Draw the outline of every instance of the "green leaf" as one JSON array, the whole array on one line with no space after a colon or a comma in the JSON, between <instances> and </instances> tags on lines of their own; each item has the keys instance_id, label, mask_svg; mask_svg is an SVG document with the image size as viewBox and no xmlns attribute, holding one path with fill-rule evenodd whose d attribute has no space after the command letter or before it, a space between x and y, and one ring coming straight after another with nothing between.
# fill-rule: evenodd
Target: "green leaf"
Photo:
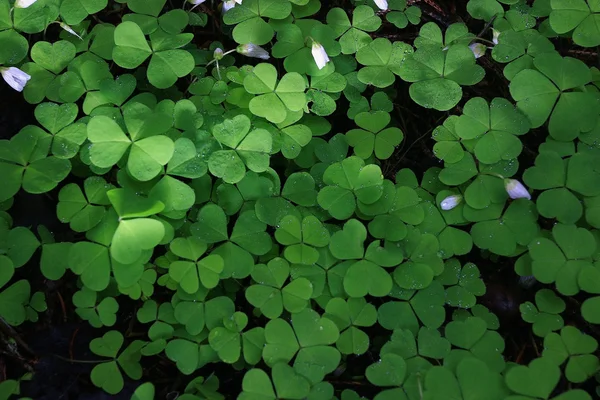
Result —
<instances>
[{"instance_id":1,"label":"green leaf","mask_svg":"<svg viewBox=\"0 0 600 400\"><path fill-rule=\"evenodd\" d=\"M600 31L598 28L598 24L600 17L600 10L597 5L593 2L588 1L589 5L583 0L574 0L567 2L551 1L552 11L549 16L549 24L556 33L561 34L572 32L573 41L578 45L585 47L593 47L600 44Z\"/></svg>"},{"instance_id":2,"label":"green leaf","mask_svg":"<svg viewBox=\"0 0 600 400\"><path fill-rule=\"evenodd\" d=\"M144 34L139 26L135 22L125 21L118 25L114 33L115 45L112 56L115 63L124 68L131 69L136 68L144 62L152 53L152 51L145 38Z\"/></svg>"},{"instance_id":3,"label":"green leaf","mask_svg":"<svg viewBox=\"0 0 600 400\"><path fill-rule=\"evenodd\" d=\"M76 25L83 21L88 15L97 13L102 10L107 6L108 2L107 0L66 0L61 3L60 9L60 13L65 23L72 25Z\"/></svg>"},{"instance_id":4,"label":"green leaf","mask_svg":"<svg viewBox=\"0 0 600 400\"><path fill-rule=\"evenodd\" d=\"M50 43L41 41L37 42L32 46L31 53L32 60L37 64L45 69L54 73L54 74L58 74L74 59L76 52L76 48L72 43L62 40L52 44Z\"/></svg>"},{"instance_id":5,"label":"green leaf","mask_svg":"<svg viewBox=\"0 0 600 400\"><path fill-rule=\"evenodd\" d=\"M206 204L198 213L197 222L191 226L191 233L207 243L215 243L226 240L229 238L227 231L227 218L222 208L214 204Z\"/></svg>"},{"instance_id":6,"label":"green leaf","mask_svg":"<svg viewBox=\"0 0 600 400\"><path fill-rule=\"evenodd\" d=\"M426 108L433 108L440 111L445 111L454 107L460 100L462 96L462 90L460 85L474 85L483 79L484 73L483 68L476 64L475 57L467 45L457 44L449 47L445 52L441 47L434 45L420 46L416 52L409 54L399 68L398 73L402 79L408 82L413 82L409 89L410 96L418 104Z\"/></svg>"},{"instance_id":7,"label":"green leaf","mask_svg":"<svg viewBox=\"0 0 600 400\"><path fill-rule=\"evenodd\" d=\"M23 279L14 283L0 292L0 316L9 324L15 326L19 325L26 320L26 312L25 305L29 302L30 292L30 285L28 281Z\"/></svg>"},{"instance_id":8,"label":"green leaf","mask_svg":"<svg viewBox=\"0 0 600 400\"><path fill-rule=\"evenodd\" d=\"M165 234L165 229L163 224L157 220L148 218L138 218L129 220L121 220L113 237L110 249L111 256L116 260L124 264L130 264L136 261L141 255L143 250L150 250L157 246L163 238Z\"/></svg>"},{"instance_id":9,"label":"green leaf","mask_svg":"<svg viewBox=\"0 0 600 400\"><path fill-rule=\"evenodd\" d=\"M407 371L407 366L405 360L401 357L395 354L383 354L380 360L376 363L369 366L366 371L366 377L371 383L377 386L387 387L390 386L396 386L400 387L404 381Z\"/></svg>"},{"instance_id":10,"label":"green leaf","mask_svg":"<svg viewBox=\"0 0 600 400\"><path fill-rule=\"evenodd\" d=\"M543 357L534 360L527 366L516 366L508 371L506 375L506 383L509 388L515 392L523 395L547 399L560 379L561 374L560 369L549 360Z\"/></svg>"}]
</instances>

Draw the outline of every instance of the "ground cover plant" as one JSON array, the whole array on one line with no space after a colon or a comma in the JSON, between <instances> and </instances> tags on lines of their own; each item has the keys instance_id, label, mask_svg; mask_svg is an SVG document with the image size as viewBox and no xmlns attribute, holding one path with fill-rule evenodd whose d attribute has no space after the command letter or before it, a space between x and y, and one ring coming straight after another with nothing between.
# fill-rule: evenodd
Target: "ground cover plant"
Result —
<instances>
[{"instance_id":1,"label":"ground cover plant","mask_svg":"<svg viewBox=\"0 0 600 400\"><path fill-rule=\"evenodd\" d=\"M0 333L0 399L151 399L470 400L589 400L600 397L600 136L599 3L595 0L331 0L15 0L0 0Z\"/></svg>"}]
</instances>

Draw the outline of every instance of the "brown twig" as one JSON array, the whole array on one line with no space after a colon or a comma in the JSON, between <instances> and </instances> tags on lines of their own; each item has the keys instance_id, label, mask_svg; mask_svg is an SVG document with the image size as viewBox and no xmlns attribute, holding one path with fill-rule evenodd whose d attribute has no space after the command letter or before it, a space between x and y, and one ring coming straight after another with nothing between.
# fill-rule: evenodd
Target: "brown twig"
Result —
<instances>
[{"instance_id":1,"label":"brown twig","mask_svg":"<svg viewBox=\"0 0 600 400\"><path fill-rule=\"evenodd\" d=\"M74 331L69 344L69 356L72 360L73 358L73 353L74 341L77 334L78 334L79 328L78 328Z\"/></svg>"}]
</instances>

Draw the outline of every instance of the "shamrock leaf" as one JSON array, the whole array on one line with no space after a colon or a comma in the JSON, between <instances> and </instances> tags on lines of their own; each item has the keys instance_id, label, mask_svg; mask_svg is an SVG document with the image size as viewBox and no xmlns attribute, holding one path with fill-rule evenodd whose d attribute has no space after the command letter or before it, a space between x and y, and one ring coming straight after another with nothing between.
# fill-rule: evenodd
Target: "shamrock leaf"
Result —
<instances>
[{"instance_id":1,"label":"shamrock leaf","mask_svg":"<svg viewBox=\"0 0 600 400\"><path fill-rule=\"evenodd\" d=\"M254 67L253 72L245 77L243 83L244 87L248 93L258 95L251 100L249 104L250 111L254 114L265 118L271 122L276 123L282 123L286 118L289 112L296 112L302 110L306 103L306 97L305 93L306 85L304 80L301 75L295 72L286 73L277 84L277 71L273 65L265 63L261 63Z\"/></svg>"},{"instance_id":2,"label":"shamrock leaf","mask_svg":"<svg viewBox=\"0 0 600 400\"><path fill-rule=\"evenodd\" d=\"M553 138L560 141L568 141L577 137L580 133L592 130L597 121L598 107L594 94L577 89L591 82L591 74L589 69L582 61L568 57L563 57L554 53L539 54L533 61L533 66L538 70L530 69L525 69L514 76L510 86L510 92L518 107L530 120L532 128L537 128L549 120L548 131Z\"/></svg>"},{"instance_id":3,"label":"shamrock leaf","mask_svg":"<svg viewBox=\"0 0 600 400\"><path fill-rule=\"evenodd\" d=\"M445 111L454 107L460 100L462 96L461 85L474 85L483 79L484 73L483 68L477 65L472 51L467 45L456 44L451 46L446 50L434 45L421 46L413 54L408 54L399 68L398 73L402 79L408 82L413 82L409 89L410 96L418 104L426 108L433 108L440 111Z\"/></svg>"},{"instance_id":4,"label":"shamrock leaf","mask_svg":"<svg viewBox=\"0 0 600 400\"><path fill-rule=\"evenodd\" d=\"M357 125L364 129L354 129L347 132L346 137L349 145L353 147L356 155L364 159L368 159L374 152L377 159L388 159L393 153L395 149L401 142L404 136L403 132L399 129L394 127L384 128L389 124L390 117L388 113L379 111L367 112L356 115L355 120Z\"/></svg>"},{"instance_id":5,"label":"shamrock leaf","mask_svg":"<svg viewBox=\"0 0 600 400\"><path fill-rule=\"evenodd\" d=\"M520 310L523 320L533 324L532 328L535 335L542 337L547 336L550 332L558 330L562 328L564 324L563 318L560 315L566 308L565 302L560 298L550 289L540 289L535 296L535 305L530 302L526 302L520 305Z\"/></svg>"}]
</instances>

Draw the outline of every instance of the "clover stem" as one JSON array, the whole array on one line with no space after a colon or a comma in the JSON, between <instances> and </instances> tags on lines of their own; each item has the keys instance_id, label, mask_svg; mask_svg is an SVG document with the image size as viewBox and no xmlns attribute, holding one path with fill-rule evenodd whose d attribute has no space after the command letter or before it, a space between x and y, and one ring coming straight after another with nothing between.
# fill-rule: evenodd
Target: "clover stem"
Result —
<instances>
[{"instance_id":1,"label":"clover stem","mask_svg":"<svg viewBox=\"0 0 600 400\"><path fill-rule=\"evenodd\" d=\"M219 80L223 80L222 79L220 72L220 69L218 60L216 60L217 73L218 75Z\"/></svg>"},{"instance_id":2,"label":"clover stem","mask_svg":"<svg viewBox=\"0 0 600 400\"><path fill-rule=\"evenodd\" d=\"M491 47L495 46L495 43L486 39L480 38L481 37L477 37L472 40L474 41L478 41L483 42L487 44L491 45Z\"/></svg>"},{"instance_id":3,"label":"clover stem","mask_svg":"<svg viewBox=\"0 0 600 400\"><path fill-rule=\"evenodd\" d=\"M481 172L478 174L492 176L499 178L503 180L505 179L505 177L499 174L491 172Z\"/></svg>"}]
</instances>

